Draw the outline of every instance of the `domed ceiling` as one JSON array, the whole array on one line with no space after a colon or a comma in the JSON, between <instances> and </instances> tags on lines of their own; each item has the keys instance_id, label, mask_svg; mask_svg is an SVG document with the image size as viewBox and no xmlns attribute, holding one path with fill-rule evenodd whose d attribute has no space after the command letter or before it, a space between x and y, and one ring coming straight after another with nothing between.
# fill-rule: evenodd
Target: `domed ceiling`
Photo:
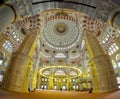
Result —
<instances>
[{"instance_id":1,"label":"domed ceiling","mask_svg":"<svg viewBox=\"0 0 120 99\"><path fill-rule=\"evenodd\" d=\"M16 22L17 23L10 25L12 26L6 28L4 32L8 37L13 47L13 52L15 52L24 38L25 34L23 32L19 31L22 28L26 30L29 29L36 28L40 28L41 32L41 37L39 41L40 41L38 45L39 46L37 50L38 50L36 54L42 59L44 60L45 56L47 61L57 61L65 63L75 63L76 59L76 57L78 58L77 62L79 62L83 59L79 58L82 57L82 56L86 50L84 44L81 45L83 33L82 33L84 29L87 29L91 31L94 31L94 33L97 33L92 35L97 36L98 39L105 52L108 53L108 50L113 41L115 40L117 35L120 35L119 30L116 30L112 27L111 27L107 24L107 20L111 22L113 25L117 25L116 28L119 26L119 13L115 14L117 13L111 10L119 9L119 6L118 6L114 3L111 1L117 2L117 0L66 0L62 0L62 2L52 0L25 0L26 2L19 1L19 2L15 0L6 0L6 3L11 3L12 5L12 2L19 6L20 15L21 19ZM66 56L66 59L55 60L55 56L56 56L60 53L65 56ZM110 12L112 12L112 15L109 15ZM75 58L74 60L73 62L73 58ZM53 63L54 65L54 62L50 62ZM107 17L110 16L112 17Z\"/></svg>"},{"instance_id":2,"label":"domed ceiling","mask_svg":"<svg viewBox=\"0 0 120 99\"><path fill-rule=\"evenodd\" d=\"M56 71L60 73L61 70L65 71L62 73L67 72L69 75L73 70L73 74L77 73L74 68L68 69L71 66L81 69L83 66L83 70L86 66L87 69L87 65L89 57L89 56L86 49L84 40L83 39L84 33L83 29L89 30L91 31L91 35L96 36L98 40L103 48L106 54L109 52L109 49L112 43L113 43L117 36L120 36L120 29L119 31L120 22L119 18L120 14L118 11L120 7L116 4L118 4L118 0L62 0L61 2L58 0L3 0L7 3L14 4L19 7L19 12L21 19L19 20L15 23L10 26L6 27L5 31L4 29L4 34L7 35L8 39L10 42L7 42L8 46L11 43L11 47L14 50L10 52L16 52L16 51L23 40L25 36L25 34L22 30L27 30L35 28L39 28L41 36L37 45L34 56L33 55L34 61L34 66L39 66L41 70L41 68L50 72L51 71L51 67L47 69L42 66L48 66L56 65L57 67ZM59 68L60 65L67 65L68 68ZM6 58L10 57L11 53L8 53ZM1 60L3 55L1 52L0 54ZM114 26L119 29L118 30L114 28Z\"/></svg>"},{"instance_id":3,"label":"domed ceiling","mask_svg":"<svg viewBox=\"0 0 120 99\"><path fill-rule=\"evenodd\" d=\"M43 39L49 47L50 47L57 50L64 50L74 47L79 41L81 36L79 35L81 35L81 31L78 27L76 23L75 19L71 20L69 20L69 16L56 16L56 19L51 20L50 19L47 23L42 32L42 37ZM57 19L57 17L62 17L59 19Z\"/></svg>"}]
</instances>

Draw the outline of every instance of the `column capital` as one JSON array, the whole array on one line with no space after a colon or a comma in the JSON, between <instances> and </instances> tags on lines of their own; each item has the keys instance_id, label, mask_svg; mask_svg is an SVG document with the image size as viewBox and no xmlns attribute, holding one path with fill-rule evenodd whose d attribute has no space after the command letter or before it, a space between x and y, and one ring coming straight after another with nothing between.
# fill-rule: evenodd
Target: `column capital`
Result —
<instances>
[{"instance_id":1,"label":"column capital","mask_svg":"<svg viewBox=\"0 0 120 99\"><path fill-rule=\"evenodd\" d=\"M36 29L31 29L24 31L28 34L26 35L32 35L30 36L36 37L36 35L39 39L40 35L40 29L38 28L34 28Z\"/></svg>"},{"instance_id":2,"label":"column capital","mask_svg":"<svg viewBox=\"0 0 120 99\"><path fill-rule=\"evenodd\" d=\"M95 37L99 36L101 34L101 30L97 31L85 29L83 30L84 34L83 32L83 37L86 37L86 35L91 35L89 36Z\"/></svg>"}]
</instances>

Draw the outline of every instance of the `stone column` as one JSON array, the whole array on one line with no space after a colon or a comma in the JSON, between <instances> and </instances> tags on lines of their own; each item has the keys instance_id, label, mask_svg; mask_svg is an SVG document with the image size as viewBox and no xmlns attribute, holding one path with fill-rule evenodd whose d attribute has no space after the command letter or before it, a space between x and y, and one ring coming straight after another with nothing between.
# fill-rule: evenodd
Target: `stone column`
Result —
<instances>
[{"instance_id":1,"label":"stone column","mask_svg":"<svg viewBox=\"0 0 120 99\"><path fill-rule=\"evenodd\" d=\"M49 80L49 82L48 89L51 90L53 89L53 75L50 75Z\"/></svg>"},{"instance_id":2,"label":"stone column","mask_svg":"<svg viewBox=\"0 0 120 99\"><path fill-rule=\"evenodd\" d=\"M71 89L70 82L70 76L68 76L66 80L67 80L67 85L66 83L67 90L70 90Z\"/></svg>"},{"instance_id":3,"label":"stone column","mask_svg":"<svg viewBox=\"0 0 120 99\"><path fill-rule=\"evenodd\" d=\"M40 89L41 87L41 77L39 73L37 76L37 89Z\"/></svg>"},{"instance_id":4,"label":"stone column","mask_svg":"<svg viewBox=\"0 0 120 99\"><path fill-rule=\"evenodd\" d=\"M82 91L83 91L83 87L81 81L79 85L79 90Z\"/></svg>"},{"instance_id":5,"label":"stone column","mask_svg":"<svg viewBox=\"0 0 120 99\"><path fill-rule=\"evenodd\" d=\"M35 29L26 31L27 33L27 34L23 41L18 49L18 51L14 53L13 54L11 60L11 61L4 76L2 84L2 88L12 91L19 92L27 92L28 90L28 86L30 75L31 68L33 64L33 60L32 59L33 55L36 45L37 42L39 37L38 32L39 34L39 29Z\"/></svg>"},{"instance_id":6,"label":"stone column","mask_svg":"<svg viewBox=\"0 0 120 99\"><path fill-rule=\"evenodd\" d=\"M117 89L117 83L113 67L110 59L108 55L105 54L96 37L91 34L95 34L94 33L93 31L89 31L85 30L85 34L84 37L87 49L90 56L90 59L89 64L91 72L93 87L93 92L105 92L112 91Z\"/></svg>"},{"instance_id":7,"label":"stone column","mask_svg":"<svg viewBox=\"0 0 120 99\"><path fill-rule=\"evenodd\" d=\"M17 18L17 16L16 11L12 5L6 4L1 4L0 7L0 32L3 32L4 28L15 22L15 21Z\"/></svg>"},{"instance_id":8,"label":"stone column","mask_svg":"<svg viewBox=\"0 0 120 99\"><path fill-rule=\"evenodd\" d=\"M38 54L36 55L35 62L34 62L34 66L33 67L32 79L31 79L31 88L30 88L31 90L35 90L37 86L37 81L38 80L37 77L38 77L39 62L40 63L40 48L38 47L39 45L37 46L37 48L36 48L36 53ZM39 43L38 43L39 44Z\"/></svg>"},{"instance_id":9,"label":"stone column","mask_svg":"<svg viewBox=\"0 0 120 99\"><path fill-rule=\"evenodd\" d=\"M29 89L33 90L36 89L37 81L38 68L36 68L38 67L38 63L37 65L36 63L37 66L37 67L34 68L33 70L31 83L31 88ZM38 59L38 61L39 61L39 60Z\"/></svg>"}]
</instances>

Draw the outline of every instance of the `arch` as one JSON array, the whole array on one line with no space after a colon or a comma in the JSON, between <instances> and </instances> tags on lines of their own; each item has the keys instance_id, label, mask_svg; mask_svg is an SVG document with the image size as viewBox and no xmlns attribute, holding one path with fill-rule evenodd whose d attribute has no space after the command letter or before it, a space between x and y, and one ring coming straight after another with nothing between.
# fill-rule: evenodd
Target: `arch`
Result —
<instances>
[{"instance_id":1,"label":"arch","mask_svg":"<svg viewBox=\"0 0 120 99\"><path fill-rule=\"evenodd\" d=\"M85 24L87 25L91 23L92 24L88 27L92 30L92 28L96 28L95 29L96 32L99 27L102 28L102 24L98 23L100 22L94 21L93 23L93 20L88 18L87 21L89 22ZM22 73L22 71L15 70L13 67L13 71L17 72L16 71L19 73L23 74L24 73L24 75L28 75L29 77L28 71L29 73L32 62L32 60L28 60L27 59L25 58L24 58L25 60L26 59L27 62L28 61L29 64L27 65L30 65L30 66L28 66L27 74L26 72L24 72ZM61 58L66 58L65 54L61 52L62 53L58 53L57 52L56 57ZM55 73L61 76L62 74L66 74L65 71L59 70L58 69ZM21 82L21 78L25 78L23 77L19 75L21 74L18 75L15 77L14 78L18 77L20 78L19 82L20 80ZM16 64L14 65L18 66L19 70L21 70L23 67L21 69L21 65ZM22 65L22 66L25 65L24 67L27 67L25 63L23 64ZM23 59L24 57L19 57L19 59ZM16 60L16 63L20 62L18 61L20 60ZM12 80L13 80L13 76L15 75L11 76ZM31 59L33 54L29 56L31 56L31 58L29 59ZM101 63L102 61L102 57L100 61ZM34 34L31 33L33 37ZM80 22L82 23L82 19ZM26 53L22 53L25 54L26 56ZM74 19L70 18L71 19L73 20ZM72 47L70 46L69 46L67 47ZM58 49L57 49L55 50L60 50ZM100 67L99 64L98 67ZM52 19L51 17L50 20ZM108 40L107 37L106 39ZM31 53L33 52L32 50ZM35 25L34 27L36 27ZM26 44L28 44L27 42ZM34 47L33 45L32 47ZM20 55L22 56L22 54ZM13 65L12 63L11 65ZM23 79L25 80L27 79ZM12 83L11 85L13 85ZM35 21L34 22L35 24ZM96 25L93 25L94 24ZM60 44L61 46L61 43ZM16 83L17 85L17 82ZM102 90L102 87L101 88Z\"/></svg>"},{"instance_id":2,"label":"arch","mask_svg":"<svg viewBox=\"0 0 120 99\"><path fill-rule=\"evenodd\" d=\"M110 14L108 18L108 23L113 27L115 27L113 22L114 22L115 17L119 14L120 14L120 12L119 8L115 9L110 13Z\"/></svg>"}]
</instances>

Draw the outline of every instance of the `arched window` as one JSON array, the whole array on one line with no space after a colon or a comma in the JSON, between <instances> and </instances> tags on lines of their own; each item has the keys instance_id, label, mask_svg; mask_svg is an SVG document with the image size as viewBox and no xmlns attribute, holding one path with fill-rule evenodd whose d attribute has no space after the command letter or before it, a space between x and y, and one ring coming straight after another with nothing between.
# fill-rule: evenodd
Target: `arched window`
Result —
<instances>
[{"instance_id":1,"label":"arched window","mask_svg":"<svg viewBox=\"0 0 120 99\"><path fill-rule=\"evenodd\" d=\"M113 43L109 48L108 53L110 55L114 54L119 48L116 44L117 43Z\"/></svg>"},{"instance_id":2,"label":"arched window","mask_svg":"<svg viewBox=\"0 0 120 99\"><path fill-rule=\"evenodd\" d=\"M103 44L107 42L109 39L110 35L108 34L106 34L103 39L102 42Z\"/></svg>"},{"instance_id":3,"label":"arched window","mask_svg":"<svg viewBox=\"0 0 120 99\"><path fill-rule=\"evenodd\" d=\"M83 40L82 39L81 48L82 50L84 46L85 45L85 41Z\"/></svg>"},{"instance_id":4,"label":"arched window","mask_svg":"<svg viewBox=\"0 0 120 99\"><path fill-rule=\"evenodd\" d=\"M11 53L13 50L13 49L12 45L10 41L6 40L2 46L4 47L2 48L4 48L9 52Z\"/></svg>"},{"instance_id":5,"label":"arched window","mask_svg":"<svg viewBox=\"0 0 120 99\"><path fill-rule=\"evenodd\" d=\"M62 53L57 53L55 56L55 58L66 58L66 55Z\"/></svg>"},{"instance_id":6,"label":"arched window","mask_svg":"<svg viewBox=\"0 0 120 99\"><path fill-rule=\"evenodd\" d=\"M11 34L16 41L18 42L22 42L22 41L24 37L25 36L17 31L13 31Z\"/></svg>"}]
</instances>

